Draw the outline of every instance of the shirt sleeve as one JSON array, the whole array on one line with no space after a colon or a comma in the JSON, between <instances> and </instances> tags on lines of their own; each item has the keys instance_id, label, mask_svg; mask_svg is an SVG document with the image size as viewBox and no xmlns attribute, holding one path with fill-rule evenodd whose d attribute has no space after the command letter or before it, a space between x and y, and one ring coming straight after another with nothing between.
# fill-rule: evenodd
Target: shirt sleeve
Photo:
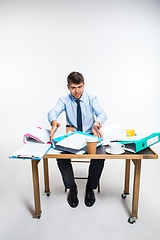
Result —
<instances>
[{"instance_id":1,"label":"shirt sleeve","mask_svg":"<svg viewBox=\"0 0 160 240\"><path fill-rule=\"evenodd\" d=\"M65 110L65 105L61 98L60 98L57 103L53 108L53 109L50 110L48 114L48 120L50 124L52 124L50 123L54 120L57 120L59 115Z\"/></svg>"},{"instance_id":2,"label":"shirt sleeve","mask_svg":"<svg viewBox=\"0 0 160 240\"><path fill-rule=\"evenodd\" d=\"M106 113L102 107L101 107L97 98L96 96L92 101L92 107L96 117L96 122L97 120L100 124L100 125L104 123L106 121L107 117Z\"/></svg>"}]
</instances>

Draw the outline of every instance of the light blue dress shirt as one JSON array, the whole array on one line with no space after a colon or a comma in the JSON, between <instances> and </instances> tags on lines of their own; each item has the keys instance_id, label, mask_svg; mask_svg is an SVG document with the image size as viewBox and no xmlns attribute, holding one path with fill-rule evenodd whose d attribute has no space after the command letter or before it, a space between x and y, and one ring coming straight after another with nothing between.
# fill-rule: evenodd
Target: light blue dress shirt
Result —
<instances>
[{"instance_id":1,"label":"light blue dress shirt","mask_svg":"<svg viewBox=\"0 0 160 240\"><path fill-rule=\"evenodd\" d=\"M80 103L82 115L83 132L90 133L92 133L92 127L95 121L97 121L101 124L102 124L106 121L107 117L105 112L100 105L96 96L89 94L86 92L84 92L81 97L80 99ZM48 113L48 119L50 123L50 125L53 120L57 120L59 115L64 111L65 111L66 115L66 119L67 125L73 125L75 129L76 132L77 130L77 105L76 100L71 94L67 95L67 96L59 98L59 100L52 110Z\"/></svg>"}]
</instances>

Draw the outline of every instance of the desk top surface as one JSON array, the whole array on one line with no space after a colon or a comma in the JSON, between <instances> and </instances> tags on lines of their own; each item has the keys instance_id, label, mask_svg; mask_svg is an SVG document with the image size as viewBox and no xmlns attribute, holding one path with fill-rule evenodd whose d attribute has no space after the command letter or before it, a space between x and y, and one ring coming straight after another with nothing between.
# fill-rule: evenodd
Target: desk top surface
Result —
<instances>
[{"instance_id":1,"label":"desk top surface","mask_svg":"<svg viewBox=\"0 0 160 240\"><path fill-rule=\"evenodd\" d=\"M63 152L60 154L47 154L43 157L46 158L58 158L81 159L157 159L158 157L158 156L151 148L147 148L137 153L133 153L126 151L125 152L125 153L117 155L110 154L105 152L106 147L107 146L103 145L99 147L98 146L96 153L97 154L84 154L80 155L76 154L72 154L67 152Z\"/></svg>"}]
</instances>

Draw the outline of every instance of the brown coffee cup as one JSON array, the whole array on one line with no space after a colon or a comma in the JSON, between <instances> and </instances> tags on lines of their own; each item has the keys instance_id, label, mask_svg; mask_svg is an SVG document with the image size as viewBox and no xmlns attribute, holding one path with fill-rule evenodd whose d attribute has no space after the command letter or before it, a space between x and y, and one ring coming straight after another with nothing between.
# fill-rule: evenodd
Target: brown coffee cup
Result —
<instances>
[{"instance_id":1,"label":"brown coffee cup","mask_svg":"<svg viewBox=\"0 0 160 240\"><path fill-rule=\"evenodd\" d=\"M74 132L74 126L72 125L66 125L66 133L67 135L69 131Z\"/></svg>"},{"instance_id":2,"label":"brown coffee cup","mask_svg":"<svg viewBox=\"0 0 160 240\"><path fill-rule=\"evenodd\" d=\"M97 141L97 137L92 137L94 138L90 138L86 139L87 153L90 154L96 154Z\"/></svg>"}]
</instances>

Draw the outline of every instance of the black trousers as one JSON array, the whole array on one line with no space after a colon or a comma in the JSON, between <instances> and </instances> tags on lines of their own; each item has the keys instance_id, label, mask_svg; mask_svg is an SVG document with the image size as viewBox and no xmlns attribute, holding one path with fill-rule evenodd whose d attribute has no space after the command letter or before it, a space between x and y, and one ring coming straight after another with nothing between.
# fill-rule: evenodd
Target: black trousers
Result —
<instances>
[{"instance_id":1,"label":"black trousers","mask_svg":"<svg viewBox=\"0 0 160 240\"><path fill-rule=\"evenodd\" d=\"M89 167L88 177L87 186L88 186L92 189L96 189L98 185L99 180L104 166L104 159L91 159L91 161ZM57 163L60 170L62 176L63 182L66 188L69 189L75 184L74 178L73 167L72 169L71 159L57 159Z\"/></svg>"}]
</instances>

